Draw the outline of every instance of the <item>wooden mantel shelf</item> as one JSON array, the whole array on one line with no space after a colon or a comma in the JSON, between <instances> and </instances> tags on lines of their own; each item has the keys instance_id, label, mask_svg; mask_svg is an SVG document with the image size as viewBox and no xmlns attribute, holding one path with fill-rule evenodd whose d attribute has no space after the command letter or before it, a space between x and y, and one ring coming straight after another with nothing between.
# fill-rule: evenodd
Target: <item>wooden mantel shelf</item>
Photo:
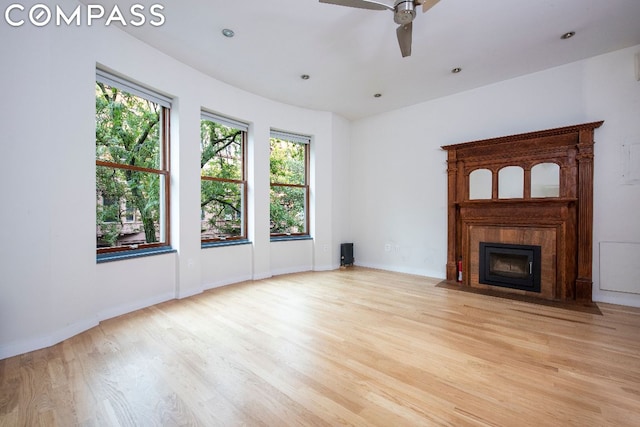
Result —
<instances>
[{"instance_id":1,"label":"wooden mantel shelf","mask_svg":"<svg viewBox=\"0 0 640 427\"><path fill-rule=\"evenodd\" d=\"M478 283L477 265L478 253L477 243L479 238L507 239L502 243L511 243L528 239L547 246L546 287L541 294L529 295L541 299L592 301L592 258L593 186L593 157L594 131L604 123L600 121L552 129L444 146L442 148L448 152L448 227L447 280L456 281L458 259L463 260L463 286L482 288L489 286ZM559 197L531 198L531 169L539 163L554 163L559 166ZM523 197L516 199L499 199L498 172L506 166L520 166L524 171ZM488 169L492 175L491 199L470 200L469 193L470 184L469 175L476 169ZM512 292L507 289L495 288L499 291Z\"/></svg>"},{"instance_id":2,"label":"wooden mantel shelf","mask_svg":"<svg viewBox=\"0 0 640 427\"><path fill-rule=\"evenodd\" d=\"M516 205L547 205L551 204L560 205L565 205L578 202L578 198L558 197L556 198L544 198L522 199L504 199L494 200L490 199L476 200L467 200L455 203L455 205L462 207L470 206L474 207L483 206L493 206L497 207L502 206L506 207Z\"/></svg>"},{"instance_id":3,"label":"wooden mantel shelf","mask_svg":"<svg viewBox=\"0 0 640 427\"><path fill-rule=\"evenodd\" d=\"M546 139L550 137L561 137L572 134L576 135L583 131L592 133L594 129L599 128L605 121L597 121L588 123L525 133L473 141L457 144L442 146L443 149L448 151L455 150L462 152L471 150L476 148L481 149L484 147L491 147L495 152L495 148L501 144L507 144L515 142L519 144L530 142L535 142L540 139ZM554 141L562 144L562 139ZM508 152L504 155L511 155ZM548 148L540 146L543 149ZM488 154L490 150L485 153Z\"/></svg>"}]
</instances>

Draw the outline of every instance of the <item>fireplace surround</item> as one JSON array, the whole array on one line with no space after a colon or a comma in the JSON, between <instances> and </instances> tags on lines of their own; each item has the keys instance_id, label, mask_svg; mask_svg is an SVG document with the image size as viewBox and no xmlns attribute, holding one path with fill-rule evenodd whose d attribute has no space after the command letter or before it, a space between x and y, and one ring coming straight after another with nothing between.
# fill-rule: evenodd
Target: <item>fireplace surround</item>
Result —
<instances>
[{"instance_id":1,"label":"fireplace surround","mask_svg":"<svg viewBox=\"0 0 640 427\"><path fill-rule=\"evenodd\" d=\"M548 300L572 301L592 301L592 278L593 164L594 131L602 125L603 121L470 142L441 147L447 151L448 193L448 237L446 280L454 282L458 276L458 261L462 259L462 286L520 294ZM482 282L480 275L481 264L480 247L481 242L515 245L536 246L540 248L539 289L518 287L515 280L505 279L498 285ZM557 173L557 185L547 185L542 191L531 183L541 166L548 166ZM481 171L488 190L476 198L470 177L475 171ZM518 173L504 180L504 172L514 170ZM508 186L517 183L515 192Z\"/></svg>"}]
</instances>

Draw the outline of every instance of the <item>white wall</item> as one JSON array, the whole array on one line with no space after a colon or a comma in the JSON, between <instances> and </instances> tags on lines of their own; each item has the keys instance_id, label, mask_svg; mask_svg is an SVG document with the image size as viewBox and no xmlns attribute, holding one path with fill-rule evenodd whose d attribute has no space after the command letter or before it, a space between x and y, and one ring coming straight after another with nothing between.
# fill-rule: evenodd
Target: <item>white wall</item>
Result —
<instances>
[{"instance_id":1,"label":"white wall","mask_svg":"<svg viewBox=\"0 0 640 427\"><path fill-rule=\"evenodd\" d=\"M1 106L0 178L2 182L0 272L0 359L55 343L92 326L104 319L175 297L188 297L205 289L284 272L338 267L331 248L340 239L348 218L334 215L334 201L346 198L333 185L334 144L346 144L349 126L332 114L280 104L237 89L199 73L113 27L35 27L29 24L18 29L0 24ZM95 264L95 150L94 86L96 64L173 97L171 140L172 194L171 231L174 253L100 264ZM199 116L202 107L249 123L249 245L200 249ZM270 243L269 231L269 129L273 127L312 136L312 240ZM71 11L78 3L68 0L57 3Z\"/></svg>"},{"instance_id":2,"label":"white wall","mask_svg":"<svg viewBox=\"0 0 640 427\"><path fill-rule=\"evenodd\" d=\"M640 48L636 46L597 57L473 90L358 121L352 124L351 181L356 184L351 187L351 220L356 264L441 278L445 278L447 213L446 208L446 156L439 146L493 137L601 120L606 122L595 134L594 273L594 300L640 306L640 295L599 290L598 250L600 241L625 241L640 242L640 224L637 219L640 208L640 185L624 185L622 177L622 144L640 143L640 82L636 81L634 73L634 55ZM461 74L450 78L465 78Z\"/></svg>"},{"instance_id":3,"label":"white wall","mask_svg":"<svg viewBox=\"0 0 640 427\"><path fill-rule=\"evenodd\" d=\"M93 119L76 120L94 107L94 101L87 97L77 96L66 89L95 70L95 65L75 60L73 52L85 35L85 30L79 29L76 34L57 33L51 28L28 31L0 25L0 57L2 61L0 83L1 100L0 177L1 184L0 239L3 243L0 253L0 358L32 349L47 346L96 324L97 300L95 296L95 242L77 237L95 232L95 213L87 215L83 197L95 191L95 168L86 159L92 156L93 149L86 142L86 136L95 133Z\"/></svg>"},{"instance_id":4,"label":"white wall","mask_svg":"<svg viewBox=\"0 0 640 427\"><path fill-rule=\"evenodd\" d=\"M340 263L340 244L353 242L353 238L351 232L349 217L351 208L351 198L352 187L358 188L357 183L352 182L350 170L352 163L350 141L350 122L334 114L333 155L331 176L333 180L332 190L334 197L333 196L332 216L334 219L333 239L329 247L330 252L329 257L331 268L336 268ZM320 250L326 250L323 245Z\"/></svg>"},{"instance_id":5,"label":"white wall","mask_svg":"<svg viewBox=\"0 0 640 427\"><path fill-rule=\"evenodd\" d=\"M601 290L600 242L627 242L640 243L640 181L628 182L624 176L626 164L624 146L634 145L640 149L640 82L634 78L634 56L640 53L640 45L593 59L585 62L583 84L585 95L585 110L589 117L600 117L605 120L604 125L596 132L594 186L594 300L640 307L640 278L637 274L640 261L636 252L628 255L633 258L629 264L622 267L623 271L619 272L620 277L626 277L631 283L602 283L603 288L607 288L632 290L633 293L612 292ZM640 173L640 163L633 164L635 176Z\"/></svg>"}]
</instances>

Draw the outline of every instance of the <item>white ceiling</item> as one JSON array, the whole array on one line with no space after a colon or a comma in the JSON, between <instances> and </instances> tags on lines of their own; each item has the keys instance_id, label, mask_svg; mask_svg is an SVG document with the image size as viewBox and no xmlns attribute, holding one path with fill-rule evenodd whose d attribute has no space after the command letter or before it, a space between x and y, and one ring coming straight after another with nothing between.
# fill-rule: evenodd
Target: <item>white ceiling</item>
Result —
<instances>
[{"instance_id":1,"label":"white ceiling","mask_svg":"<svg viewBox=\"0 0 640 427\"><path fill-rule=\"evenodd\" d=\"M125 30L152 46L216 79L265 97L301 107L335 112L349 119L357 119L564 64L611 51L640 44L640 0L443 0L425 14L419 11L413 26L413 48L411 57L402 58L398 46L392 12L357 9L320 3L316 0L178 0L150 2L163 4L166 21L160 28L147 25L140 27L127 26ZM101 1L107 10L116 3L124 11L140 0ZM235 31L235 38L225 38L220 34L224 27ZM561 40L560 35L569 31L577 32L573 39ZM458 75L450 72L455 66L464 69ZM301 74L311 75L309 80L301 80Z\"/></svg>"}]
</instances>

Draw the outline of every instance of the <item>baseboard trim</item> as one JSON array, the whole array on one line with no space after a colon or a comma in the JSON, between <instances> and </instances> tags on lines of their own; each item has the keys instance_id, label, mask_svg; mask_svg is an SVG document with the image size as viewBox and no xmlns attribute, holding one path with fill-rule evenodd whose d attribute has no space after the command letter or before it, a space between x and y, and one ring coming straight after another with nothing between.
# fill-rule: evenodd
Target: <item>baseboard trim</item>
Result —
<instances>
[{"instance_id":1,"label":"baseboard trim","mask_svg":"<svg viewBox=\"0 0 640 427\"><path fill-rule=\"evenodd\" d=\"M226 286L248 281L255 280L249 275L243 275L245 276L240 276L228 279L207 283L203 285L203 290L208 290Z\"/></svg>"},{"instance_id":2,"label":"baseboard trim","mask_svg":"<svg viewBox=\"0 0 640 427\"><path fill-rule=\"evenodd\" d=\"M0 346L0 360L11 357L17 356L25 353L50 347L72 337L88 330L98 325L97 319L89 319L74 323L51 333L46 335L31 339L23 340Z\"/></svg>"},{"instance_id":3,"label":"baseboard trim","mask_svg":"<svg viewBox=\"0 0 640 427\"><path fill-rule=\"evenodd\" d=\"M319 271L317 272L324 271L331 271L336 270L340 268L340 265L338 264L334 264L336 265L326 265L314 266L313 271Z\"/></svg>"},{"instance_id":4,"label":"baseboard trim","mask_svg":"<svg viewBox=\"0 0 640 427\"><path fill-rule=\"evenodd\" d=\"M98 313L98 318L99 322L113 318L158 304L171 300L176 299L175 293L173 292L158 295L133 302L124 304L118 306L103 310Z\"/></svg>"},{"instance_id":5,"label":"baseboard trim","mask_svg":"<svg viewBox=\"0 0 640 427\"><path fill-rule=\"evenodd\" d=\"M310 271L312 271L312 266L310 265L306 265L304 266L299 266L284 268L282 269L272 270L272 275L275 276L287 274L298 273Z\"/></svg>"},{"instance_id":6,"label":"baseboard trim","mask_svg":"<svg viewBox=\"0 0 640 427\"><path fill-rule=\"evenodd\" d=\"M443 272L439 272L439 273L422 270L411 268L399 268L396 266L384 265L372 263L362 262L355 262L354 265L362 267L394 272L413 275L425 277L442 280L445 278Z\"/></svg>"}]
</instances>

